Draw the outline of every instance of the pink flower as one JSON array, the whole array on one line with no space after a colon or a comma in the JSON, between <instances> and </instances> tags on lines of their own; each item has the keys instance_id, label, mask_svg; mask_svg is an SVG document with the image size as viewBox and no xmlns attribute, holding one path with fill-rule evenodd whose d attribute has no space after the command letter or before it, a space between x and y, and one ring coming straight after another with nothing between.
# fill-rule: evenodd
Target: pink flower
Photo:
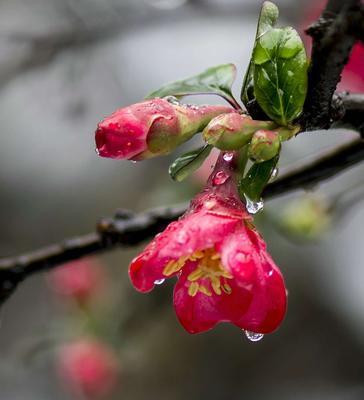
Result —
<instances>
[{"instance_id":1,"label":"pink flower","mask_svg":"<svg viewBox=\"0 0 364 400\"><path fill-rule=\"evenodd\" d=\"M118 361L116 357L110 349L102 343L91 339L84 339L62 346L59 352L57 362L58 371L61 379L64 383L73 393L78 394L84 398L91 399L102 398L112 393L116 388L118 377Z\"/></svg>"},{"instance_id":2,"label":"pink flower","mask_svg":"<svg viewBox=\"0 0 364 400\"><path fill-rule=\"evenodd\" d=\"M210 120L221 113L235 112L231 107L223 106L194 106L173 104L164 99L156 98L132 105L118 110L98 124L95 137L98 154L103 157L134 160L140 160L170 153L179 145L190 139L193 135L203 130Z\"/></svg>"},{"instance_id":3,"label":"pink flower","mask_svg":"<svg viewBox=\"0 0 364 400\"><path fill-rule=\"evenodd\" d=\"M138 291L145 292L152 290L155 284L166 278L177 275L178 281L174 290L174 305L177 316L186 330L191 333L197 333L213 328L218 322L230 322L243 329L258 333L268 333L274 331L284 318L286 307L286 291L282 275L266 250L266 245L252 223L252 219L239 199L229 164L220 158L204 191L193 200L190 208L182 218L170 224L163 233L159 234L131 264L129 273L133 284Z\"/></svg>"},{"instance_id":4,"label":"pink flower","mask_svg":"<svg viewBox=\"0 0 364 400\"><path fill-rule=\"evenodd\" d=\"M59 294L67 298L73 298L84 303L86 301L100 292L103 286L105 277L103 272L102 265L98 264L94 259L86 259L70 262L50 272L48 277L49 283L52 289Z\"/></svg>"}]
</instances>

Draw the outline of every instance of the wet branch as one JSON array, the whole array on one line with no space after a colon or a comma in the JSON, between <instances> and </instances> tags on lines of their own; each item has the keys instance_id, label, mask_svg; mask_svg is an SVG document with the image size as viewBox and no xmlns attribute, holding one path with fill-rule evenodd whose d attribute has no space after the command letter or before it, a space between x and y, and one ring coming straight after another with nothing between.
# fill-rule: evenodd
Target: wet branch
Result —
<instances>
[{"instance_id":1,"label":"wet branch","mask_svg":"<svg viewBox=\"0 0 364 400\"><path fill-rule=\"evenodd\" d=\"M164 229L168 224L183 214L188 205L183 205L175 207L167 207L155 209L137 214L123 210L118 211L114 218L105 218L98 224L96 232L66 240L62 242L21 256L0 259L0 305L13 292L19 282L35 273L46 271L65 263L82 257L101 253L108 250L119 247L135 246L145 241ZM351 143L339 147L325 154L310 162L293 169L274 182L269 184L264 191L264 198L270 198L281 195L294 190L312 186L341 172L364 159L364 140L359 139Z\"/></svg>"},{"instance_id":2,"label":"wet branch","mask_svg":"<svg viewBox=\"0 0 364 400\"><path fill-rule=\"evenodd\" d=\"M364 137L364 95L339 94L335 96L334 92L355 41L363 39L363 7L358 0L329 0L325 10L319 20L307 30L313 38L313 47L309 77L308 93L300 123L304 130L327 129L335 125L344 126L348 125L360 132ZM0 305L12 294L19 283L28 277L36 273L49 270L65 263L82 257L101 253L119 247L134 246L153 236L162 230L171 222L183 214L186 205L156 209L137 214L127 211L120 211L112 218L104 219L99 223L95 232L67 240L24 255L0 259ZM311 187L327 179L364 160L364 139L359 139L337 148L284 174L277 180L267 186L263 194L265 198L271 198L297 189Z\"/></svg>"},{"instance_id":3,"label":"wet branch","mask_svg":"<svg viewBox=\"0 0 364 400\"><path fill-rule=\"evenodd\" d=\"M357 28L363 24L363 7L360 0L329 0L322 14L318 20L306 30L306 33L312 37L312 47L311 60L308 78L308 90L303 112L300 122L304 130L328 129L332 122L332 111L331 104L335 90L341 78L341 74L348 61L352 48L357 40Z\"/></svg>"}]
</instances>

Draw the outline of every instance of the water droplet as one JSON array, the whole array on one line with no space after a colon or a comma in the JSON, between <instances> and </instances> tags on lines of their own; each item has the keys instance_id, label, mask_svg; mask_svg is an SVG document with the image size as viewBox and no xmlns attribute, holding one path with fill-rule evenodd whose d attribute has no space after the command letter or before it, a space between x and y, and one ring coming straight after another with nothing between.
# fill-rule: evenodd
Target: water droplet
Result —
<instances>
[{"instance_id":1,"label":"water droplet","mask_svg":"<svg viewBox=\"0 0 364 400\"><path fill-rule=\"evenodd\" d=\"M163 98L165 100L171 104L174 105L178 105L176 106L180 105L180 101L174 96L167 96Z\"/></svg>"},{"instance_id":2,"label":"water droplet","mask_svg":"<svg viewBox=\"0 0 364 400\"><path fill-rule=\"evenodd\" d=\"M235 256L236 261L240 263L246 263L250 261L250 254L246 254L241 252L238 252Z\"/></svg>"},{"instance_id":3,"label":"water droplet","mask_svg":"<svg viewBox=\"0 0 364 400\"><path fill-rule=\"evenodd\" d=\"M216 203L216 201L212 200L208 200L210 201L206 201L204 205L205 205L206 208L210 210L215 207Z\"/></svg>"},{"instance_id":4,"label":"water droplet","mask_svg":"<svg viewBox=\"0 0 364 400\"><path fill-rule=\"evenodd\" d=\"M177 239L177 243L182 244L180 245L185 244L186 244L187 240L188 242L188 238L189 238L187 233L183 231L180 231L178 235L176 241Z\"/></svg>"},{"instance_id":5,"label":"water droplet","mask_svg":"<svg viewBox=\"0 0 364 400\"><path fill-rule=\"evenodd\" d=\"M223 159L227 162L233 161L232 160L234 156L234 153L232 152L227 152L223 154Z\"/></svg>"},{"instance_id":6,"label":"water droplet","mask_svg":"<svg viewBox=\"0 0 364 400\"><path fill-rule=\"evenodd\" d=\"M279 170L278 168L274 168L272 172L271 176L269 180L269 182L272 182L277 178Z\"/></svg>"},{"instance_id":7,"label":"water droplet","mask_svg":"<svg viewBox=\"0 0 364 400\"><path fill-rule=\"evenodd\" d=\"M272 268L271 270L267 272L267 276L270 277L272 276L274 272Z\"/></svg>"},{"instance_id":8,"label":"water droplet","mask_svg":"<svg viewBox=\"0 0 364 400\"><path fill-rule=\"evenodd\" d=\"M262 211L264 207L264 202L262 198L260 201L254 201L245 196L246 201L246 205L247 211L251 214L256 214L261 211Z\"/></svg>"},{"instance_id":9,"label":"water droplet","mask_svg":"<svg viewBox=\"0 0 364 400\"><path fill-rule=\"evenodd\" d=\"M247 339L253 342L257 342L263 339L264 335L264 334L252 332L253 331L243 330Z\"/></svg>"},{"instance_id":10,"label":"water droplet","mask_svg":"<svg viewBox=\"0 0 364 400\"><path fill-rule=\"evenodd\" d=\"M161 279L155 280L154 283L156 285L160 285L164 283L165 281L165 279L163 278Z\"/></svg>"},{"instance_id":11,"label":"water droplet","mask_svg":"<svg viewBox=\"0 0 364 400\"><path fill-rule=\"evenodd\" d=\"M97 155L100 155L99 149L97 148L95 148L95 151Z\"/></svg>"},{"instance_id":12,"label":"water droplet","mask_svg":"<svg viewBox=\"0 0 364 400\"><path fill-rule=\"evenodd\" d=\"M218 186L216 185L221 185L227 181L228 178L229 180L230 175L223 171L218 171L215 175L212 181L213 185Z\"/></svg>"},{"instance_id":13,"label":"water droplet","mask_svg":"<svg viewBox=\"0 0 364 400\"><path fill-rule=\"evenodd\" d=\"M138 162L135 160L130 160L131 162L135 164L136 163Z\"/></svg>"}]
</instances>

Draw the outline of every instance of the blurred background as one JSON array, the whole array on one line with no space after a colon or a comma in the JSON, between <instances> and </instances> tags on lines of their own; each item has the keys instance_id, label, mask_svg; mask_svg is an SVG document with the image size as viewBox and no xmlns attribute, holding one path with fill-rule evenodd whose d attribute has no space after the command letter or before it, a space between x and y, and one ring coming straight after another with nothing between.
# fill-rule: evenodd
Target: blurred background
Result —
<instances>
[{"instance_id":1,"label":"blurred background","mask_svg":"<svg viewBox=\"0 0 364 400\"><path fill-rule=\"evenodd\" d=\"M139 249L120 250L78 263L72 274L38 275L23 283L0 312L0 400L35 400L87 399L92 396L109 399L293 399L364 399L364 247L362 243L364 218L362 166L357 166L307 193L302 191L267 202L257 220L273 256L285 276L289 293L289 312L280 329L257 343L250 343L240 330L230 325L221 325L210 332L195 336L187 334L176 320L172 305L172 282L159 286L149 296L135 292L128 279L127 266ZM1 134L0 183L0 242L1 256L13 255L92 230L102 216L112 215L116 207L137 210L189 200L203 185L203 172L180 184L171 181L166 170L176 155L135 164L98 158L94 149L94 132L97 122L117 108L136 102L164 83L198 73L210 66L231 62L239 66L235 91L237 98L251 52L261 1L247 0L0 0L0 118ZM280 170L297 161L355 137L352 131L339 130L304 134L284 145ZM322 4L318 1L276 0L281 12L280 23L302 28L316 17ZM342 89L363 91L363 48L357 48L341 85ZM189 97L189 101L219 103L219 99ZM84 380L85 391L77 387L77 376Z\"/></svg>"}]
</instances>

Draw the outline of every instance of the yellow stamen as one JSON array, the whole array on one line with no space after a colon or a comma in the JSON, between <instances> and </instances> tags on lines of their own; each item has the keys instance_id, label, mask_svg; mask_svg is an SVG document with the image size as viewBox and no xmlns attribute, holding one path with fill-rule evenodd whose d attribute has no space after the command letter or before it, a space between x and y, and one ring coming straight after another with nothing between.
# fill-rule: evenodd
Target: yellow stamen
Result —
<instances>
[{"instance_id":1,"label":"yellow stamen","mask_svg":"<svg viewBox=\"0 0 364 400\"><path fill-rule=\"evenodd\" d=\"M192 282L189 287L188 290L188 294L193 297L196 295L200 288L199 289L199 284L196 282Z\"/></svg>"},{"instance_id":2,"label":"yellow stamen","mask_svg":"<svg viewBox=\"0 0 364 400\"><path fill-rule=\"evenodd\" d=\"M211 283L211 285L214 291L217 295L221 295L221 289L220 280L216 281L217 280L213 280Z\"/></svg>"},{"instance_id":3,"label":"yellow stamen","mask_svg":"<svg viewBox=\"0 0 364 400\"><path fill-rule=\"evenodd\" d=\"M203 275L203 273L202 269L198 268L195 269L195 270L188 275L187 279L190 281L194 281L200 279Z\"/></svg>"},{"instance_id":4,"label":"yellow stamen","mask_svg":"<svg viewBox=\"0 0 364 400\"><path fill-rule=\"evenodd\" d=\"M232 293L232 289L229 284L225 283L222 286L223 291L227 294L231 294Z\"/></svg>"},{"instance_id":5,"label":"yellow stamen","mask_svg":"<svg viewBox=\"0 0 364 400\"><path fill-rule=\"evenodd\" d=\"M188 261L195 263L195 269L188 275L187 279L190 283L188 289L189 295L193 297L199 292L200 292L207 296L212 296L213 292L217 295L230 294L232 290L230 286L226 283L226 279L231 279L234 277L227 271L226 271L221 262L221 255L213 248L207 248L209 249L199 250L188 256L183 256L176 260L170 261L164 268L163 273L166 277L172 275L180 270Z\"/></svg>"},{"instance_id":6,"label":"yellow stamen","mask_svg":"<svg viewBox=\"0 0 364 400\"><path fill-rule=\"evenodd\" d=\"M165 276L169 276L178 271L181 267L181 266L178 262L174 261L170 261L166 266L163 271L163 273Z\"/></svg>"},{"instance_id":7,"label":"yellow stamen","mask_svg":"<svg viewBox=\"0 0 364 400\"><path fill-rule=\"evenodd\" d=\"M210 297L212 296L212 294L210 290L204 286L202 285L199 286L199 291L204 294Z\"/></svg>"}]
</instances>

